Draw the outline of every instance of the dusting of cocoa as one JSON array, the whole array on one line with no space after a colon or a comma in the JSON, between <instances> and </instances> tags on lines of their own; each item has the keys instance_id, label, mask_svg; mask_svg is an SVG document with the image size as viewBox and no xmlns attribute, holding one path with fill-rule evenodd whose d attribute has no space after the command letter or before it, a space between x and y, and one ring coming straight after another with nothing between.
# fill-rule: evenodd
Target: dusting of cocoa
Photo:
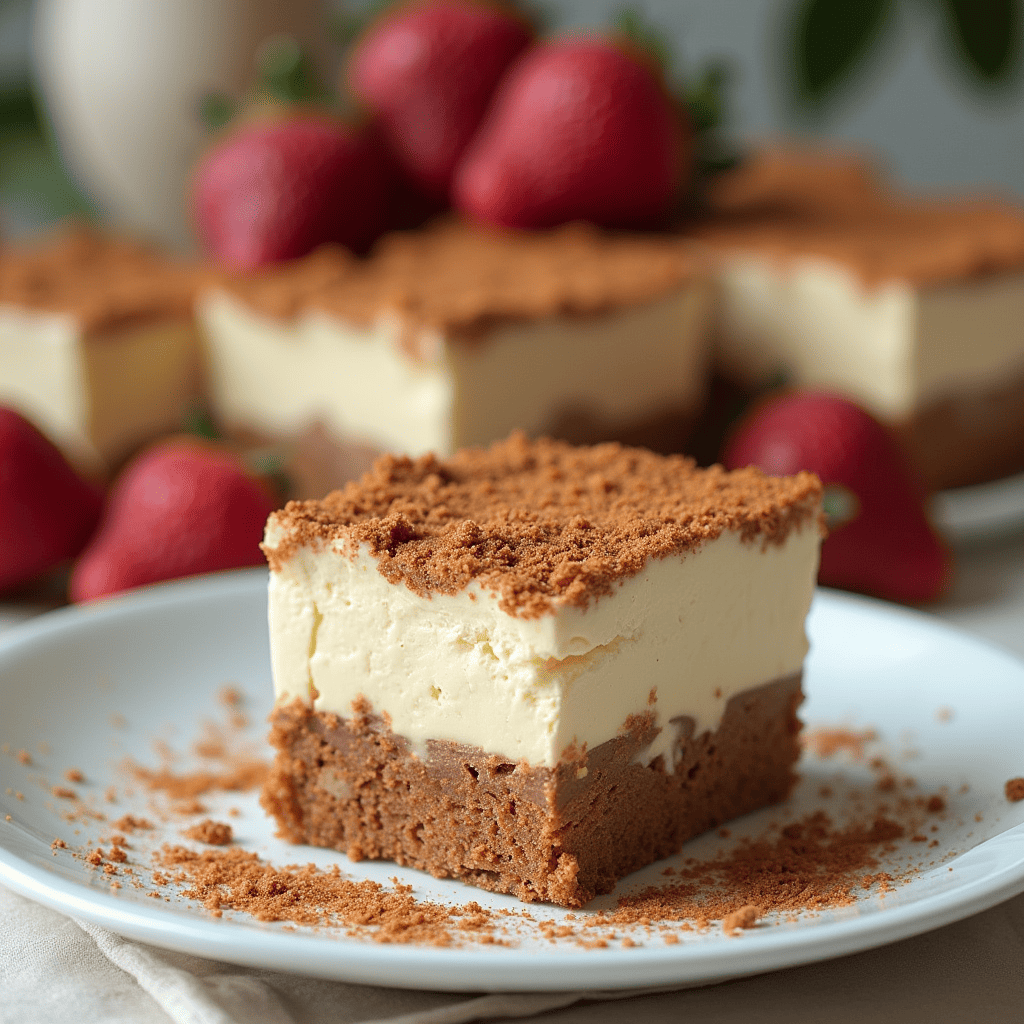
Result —
<instances>
[{"instance_id":1,"label":"dusting of cocoa","mask_svg":"<svg viewBox=\"0 0 1024 1024\"><path fill-rule=\"evenodd\" d=\"M222 846L230 844L233 838L233 830L229 824L214 821L210 819L205 820L187 829L182 833L186 837L209 845Z\"/></svg>"},{"instance_id":2,"label":"dusting of cocoa","mask_svg":"<svg viewBox=\"0 0 1024 1024\"><path fill-rule=\"evenodd\" d=\"M752 929L763 914L762 908L752 905L747 905L726 915L723 921L723 930L726 935L732 936L739 930Z\"/></svg>"},{"instance_id":3,"label":"dusting of cocoa","mask_svg":"<svg viewBox=\"0 0 1024 1024\"><path fill-rule=\"evenodd\" d=\"M187 886L181 895L199 901L212 915L220 917L226 909L245 913L259 921L346 928L350 934L365 934L367 928L375 941L386 943L414 943L442 946L468 940L495 942L493 916L474 901L454 907L416 900L408 886L398 885L391 891L372 881L353 881L343 877L337 865L323 871L312 865L276 868L261 861L257 853L236 849L195 852L179 846L164 846L155 856L155 863Z\"/></svg>"},{"instance_id":4,"label":"dusting of cocoa","mask_svg":"<svg viewBox=\"0 0 1024 1024\"><path fill-rule=\"evenodd\" d=\"M153 770L133 762L126 762L125 766L134 779L151 791L161 791L173 800L187 801L213 791L248 791L260 786L264 780L268 769L267 763L259 759L242 757L221 771L201 771L176 773L166 766Z\"/></svg>"},{"instance_id":5,"label":"dusting of cocoa","mask_svg":"<svg viewBox=\"0 0 1024 1024\"><path fill-rule=\"evenodd\" d=\"M805 730L801 737L802 743L818 758L829 759L841 751L848 753L855 761L862 761L865 756L865 748L867 744L877 739L877 733L871 729L857 731L845 728L829 727L819 727Z\"/></svg>"},{"instance_id":6,"label":"dusting of cocoa","mask_svg":"<svg viewBox=\"0 0 1024 1024\"><path fill-rule=\"evenodd\" d=\"M420 595L461 593L473 582L495 593L503 612L521 618L536 618L564 605L583 607L643 570L648 560L682 556L732 530L748 543L781 544L793 529L820 529L821 484L811 473L775 479L752 467L728 472L719 465L700 470L685 456L660 456L646 450L613 444L579 447L548 439L529 440L519 432L487 449L466 449L443 461L430 454L415 460L389 455L379 458L370 472L320 501L291 502L272 517L282 541L265 549L271 569L279 569L301 546L339 545L351 554L366 544L385 578Z\"/></svg>"},{"instance_id":7,"label":"dusting of cocoa","mask_svg":"<svg viewBox=\"0 0 1024 1024\"><path fill-rule=\"evenodd\" d=\"M1011 802L1018 802L1024 800L1024 777L1016 777L1007 781L1004 789L1006 799Z\"/></svg>"}]
</instances>

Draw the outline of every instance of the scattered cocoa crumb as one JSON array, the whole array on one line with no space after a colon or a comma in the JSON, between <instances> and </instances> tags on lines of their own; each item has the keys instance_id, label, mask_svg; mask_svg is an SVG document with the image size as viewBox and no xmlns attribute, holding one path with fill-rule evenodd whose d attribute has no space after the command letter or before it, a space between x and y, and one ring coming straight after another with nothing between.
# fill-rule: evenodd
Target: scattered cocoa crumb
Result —
<instances>
[{"instance_id":1,"label":"scattered cocoa crumb","mask_svg":"<svg viewBox=\"0 0 1024 1024\"><path fill-rule=\"evenodd\" d=\"M1018 802L1024 799L1024 777L1016 777L1007 781L1005 785L1005 795L1007 800L1011 802Z\"/></svg>"},{"instance_id":2,"label":"scattered cocoa crumb","mask_svg":"<svg viewBox=\"0 0 1024 1024\"><path fill-rule=\"evenodd\" d=\"M926 807L929 812L936 813L943 812L946 808L946 801L942 796L936 795L932 795L927 801Z\"/></svg>"},{"instance_id":3,"label":"scattered cocoa crumb","mask_svg":"<svg viewBox=\"0 0 1024 1024\"><path fill-rule=\"evenodd\" d=\"M136 817L130 814L127 814L112 823L112 827L116 828L121 832L125 832L130 834L136 831L147 831L153 829L153 824L146 819Z\"/></svg>"},{"instance_id":4,"label":"scattered cocoa crumb","mask_svg":"<svg viewBox=\"0 0 1024 1024\"><path fill-rule=\"evenodd\" d=\"M114 846L123 847L128 846L126 836L119 834L114 834L109 837L109 842Z\"/></svg>"},{"instance_id":5,"label":"scattered cocoa crumb","mask_svg":"<svg viewBox=\"0 0 1024 1024\"><path fill-rule=\"evenodd\" d=\"M754 928L758 919L764 915L760 908L751 903L726 915L723 920L723 930L726 935L733 936L738 930Z\"/></svg>"},{"instance_id":6,"label":"scattered cocoa crumb","mask_svg":"<svg viewBox=\"0 0 1024 1024\"><path fill-rule=\"evenodd\" d=\"M74 768L69 768L64 774L66 781L73 783L83 783L85 779L84 775L81 770Z\"/></svg>"},{"instance_id":7,"label":"scattered cocoa crumb","mask_svg":"<svg viewBox=\"0 0 1024 1024\"><path fill-rule=\"evenodd\" d=\"M51 843L51 850L61 849L65 849L67 844L63 839L57 838Z\"/></svg>"},{"instance_id":8,"label":"scattered cocoa crumb","mask_svg":"<svg viewBox=\"0 0 1024 1024\"><path fill-rule=\"evenodd\" d=\"M229 708L235 708L242 703L243 696L240 690L234 686L226 685L218 693L219 702Z\"/></svg>"},{"instance_id":9,"label":"scattered cocoa crumb","mask_svg":"<svg viewBox=\"0 0 1024 1024\"><path fill-rule=\"evenodd\" d=\"M14 791L14 798L21 802L24 802L24 794L19 791Z\"/></svg>"},{"instance_id":10,"label":"scattered cocoa crumb","mask_svg":"<svg viewBox=\"0 0 1024 1024\"><path fill-rule=\"evenodd\" d=\"M88 863L94 865L99 865L103 862L104 856L102 848L96 848L84 857Z\"/></svg>"},{"instance_id":11,"label":"scattered cocoa crumb","mask_svg":"<svg viewBox=\"0 0 1024 1024\"><path fill-rule=\"evenodd\" d=\"M281 921L305 925L346 927L352 934L367 927L376 941L386 943L417 943L444 946L470 940L494 941L493 915L474 901L456 908L418 900L408 891L389 891L376 882L345 879L336 865L325 871L310 865L279 869L261 861L257 854L239 849L210 850L197 853L180 846L165 846L154 856L158 867L177 870L187 887L181 895L199 901L215 917L227 910L244 912L261 921Z\"/></svg>"},{"instance_id":12,"label":"scattered cocoa crumb","mask_svg":"<svg viewBox=\"0 0 1024 1024\"><path fill-rule=\"evenodd\" d=\"M112 847L107 856L108 860L118 863L123 863L127 861L127 855L124 850L119 847Z\"/></svg>"},{"instance_id":13,"label":"scattered cocoa crumb","mask_svg":"<svg viewBox=\"0 0 1024 1024\"><path fill-rule=\"evenodd\" d=\"M943 723L951 721L954 717L954 713L953 709L947 706L940 706L936 711L935 716L938 721Z\"/></svg>"},{"instance_id":14,"label":"scattered cocoa crumb","mask_svg":"<svg viewBox=\"0 0 1024 1024\"><path fill-rule=\"evenodd\" d=\"M597 913L596 921L610 926L637 923L643 918L658 922L690 921L699 929L707 929L711 920L720 920L749 906L759 907L762 913L816 911L853 904L860 890L891 885L893 877L889 872L871 871L879 867L878 855L895 850L894 841L905 836L904 826L884 816L837 827L822 810L782 828L776 835L769 830L763 837L741 839L733 848L707 861L690 861L677 869L678 883L651 887L638 894L620 898L617 911Z\"/></svg>"},{"instance_id":15,"label":"scattered cocoa crumb","mask_svg":"<svg viewBox=\"0 0 1024 1024\"><path fill-rule=\"evenodd\" d=\"M126 766L136 780L152 791L163 791L171 800L188 800L212 791L248 791L262 784L268 771L267 762L258 759L245 758L219 772L205 771L177 774L165 767L155 771L130 762Z\"/></svg>"},{"instance_id":16,"label":"scattered cocoa crumb","mask_svg":"<svg viewBox=\"0 0 1024 1024\"><path fill-rule=\"evenodd\" d=\"M117 869L115 865L111 863L107 863L103 865L103 870L105 874L110 875L117 873Z\"/></svg>"},{"instance_id":17,"label":"scattered cocoa crumb","mask_svg":"<svg viewBox=\"0 0 1024 1024\"><path fill-rule=\"evenodd\" d=\"M844 728L821 727L807 730L802 735L802 743L816 756L823 759L830 758L840 751L848 751L856 761L864 760L866 744L877 739L877 733L872 729L857 731Z\"/></svg>"},{"instance_id":18,"label":"scattered cocoa crumb","mask_svg":"<svg viewBox=\"0 0 1024 1024\"><path fill-rule=\"evenodd\" d=\"M77 799L77 793L72 789L60 786L54 786L51 791L52 795L57 798L75 800Z\"/></svg>"},{"instance_id":19,"label":"scattered cocoa crumb","mask_svg":"<svg viewBox=\"0 0 1024 1024\"><path fill-rule=\"evenodd\" d=\"M5 814L5 821L9 822L12 821L12 816L8 813L9 814Z\"/></svg>"},{"instance_id":20,"label":"scattered cocoa crumb","mask_svg":"<svg viewBox=\"0 0 1024 1024\"><path fill-rule=\"evenodd\" d=\"M184 816L188 816L202 814L206 813L207 809L206 805L197 799L175 802L172 809L174 813Z\"/></svg>"},{"instance_id":21,"label":"scattered cocoa crumb","mask_svg":"<svg viewBox=\"0 0 1024 1024\"><path fill-rule=\"evenodd\" d=\"M29 766L33 763L31 755L26 749L20 749L17 753L17 760L23 765Z\"/></svg>"},{"instance_id":22,"label":"scattered cocoa crumb","mask_svg":"<svg viewBox=\"0 0 1024 1024\"><path fill-rule=\"evenodd\" d=\"M233 837L233 829L227 824L207 819L182 832L185 837L211 845L222 846L230 844Z\"/></svg>"},{"instance_id":23,"label":"scattered cocoa crumb","mask_svg":"<svg viewBox=\"0 0 1024 1024\"><path fill-rule=\"evenodd\" d=\"M104 798L108 803L112 803L116 802L117 796L116 786L108 786L104 793Z\"/></svg>"}]
</instances>

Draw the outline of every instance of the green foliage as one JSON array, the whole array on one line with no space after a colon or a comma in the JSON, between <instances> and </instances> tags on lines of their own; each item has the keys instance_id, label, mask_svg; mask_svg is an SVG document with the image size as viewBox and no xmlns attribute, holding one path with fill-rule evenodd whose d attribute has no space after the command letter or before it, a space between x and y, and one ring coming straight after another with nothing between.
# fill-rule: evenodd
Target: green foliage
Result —
<instances>
[{"instance_id":1,"label":"green foliage","mask_svg":"<svg viewBox=\"0 0 1024 1024\"><path fill-rule=\"evenodd\" d=\"M793 71L796 96L800 102L812 108L819 107L833 95L864 59L882 36L883 30L892 19L894 0L798 0L793 13L791 38L793 49L789 63Z\"/></svg>"},{"instance_id":2,"label":"green foliage","mask_svg":"<svg viewBox=\"0 0 1024 1024\"><path fill-rule=\"evenodd\" d=\"M295 38L287 35L278 35L264 43L257 58L257 84L256 91L258 99L270 99L286 104L298 104L323 102L328 96L320 80L312 59Z\"/></svg>"},{"instance_id":3,"label":"green foliage","mask_svg":"<svg viewBox=\"0 0 1024 1024\"><path fill-rule=\"evenodd\" d=\"M828 107L875 52L895 24L897 12L912 2L937 14L948 53L973 83L992 89L1007 85L1017 71L1022 47L1022 0L794 0L790 8L787 63L791 76L790 87L797 106L817 114Z\"/></svg>"},{"instance_id":4,"label":"green foliage","mask_svg":"<svg viewBox=\"0 0 1024 1024\"><path fill-rule=\"evenodd\" d=\"M671 48L664 34L650 24L636 8L624 8L619 10L613 19L613 28L624 36L656 66L667 72L673 61Z\"/></svg>"},{"instance_id":5,"label":"green foliage","mask_svg":"<svg viewBox=\"0 0 1024 1024\"><path fill-rule=\"evenodd\" d=\"M236 105L232 99L222 94L216 93L209 93L202 97L200 104L200 119L203 125L211 132L218 131L229 123L236 114Z\"/></svg>"},{"instance_id":6,"label":"green foliage","mask_svg":"<svg viewBox=\"0 0 1024 1024\"><path fill-rule=\"evenodd\" d=\"M982 85L997 86L1007 81L1016 69L1021 47L1021 9L1018 0L939 0L944 13L950 43L967 71Z\"/></svg>"}]
</instances>

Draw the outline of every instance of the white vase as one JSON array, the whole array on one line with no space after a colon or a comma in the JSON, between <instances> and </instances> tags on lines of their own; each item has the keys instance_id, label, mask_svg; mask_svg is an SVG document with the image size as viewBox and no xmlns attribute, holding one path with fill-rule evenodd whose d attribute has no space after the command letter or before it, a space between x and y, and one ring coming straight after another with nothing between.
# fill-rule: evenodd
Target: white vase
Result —
<instances>
[{"instance_id":1,"label":"white vase","mask_svg":"<svg viewBox=\"0 0 1024 1024\"><path fill-rule=\"evenodd\" d=\"M111 221L181 250L193 246L185 195L191 169L208 136L198 116L202 97L213 91L241 97L252 87L255 53L264 39L283 31L322 51L327 47L319 0L37 0L34 11L33 45L36 76L65 162L79 183Z\"/></svg>"}]
</instances>

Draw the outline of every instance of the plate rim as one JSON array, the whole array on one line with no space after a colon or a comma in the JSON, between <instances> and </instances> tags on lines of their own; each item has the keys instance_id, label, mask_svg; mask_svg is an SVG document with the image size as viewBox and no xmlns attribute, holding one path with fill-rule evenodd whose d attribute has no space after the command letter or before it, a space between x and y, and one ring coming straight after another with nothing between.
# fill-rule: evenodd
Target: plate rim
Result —
<instances>
[{"instance_id":1,"label":"plate rim","mask_svg":"<svg viewBox=\"0 0 1024 1024\"><path fill-rule=\"evenodd\" d=\"M449 991L605 991L711 982L830 959L888 944L970 917L1024 891L1024 823L998 833L963 856L997 843L1019 844L1020 857L953 889L871 915L816 923L813 928L777 928L745 932L738 941L602 949L598 951L545 949L542 960L535 952L504 947L438 947L371 943L330 934L285 933L276 928L165 911L163 902L150 908L126 902L28 862L10 849L0 828L0 884L54 910L151 945L241 965L355 983ZM264 588L268 571L259 567L157 585L87 605L57 609L11 627L0 636L0 685L9 661L65 633L202 600L219 601L231 595L254 599ZM1005 660L1024 676L1024 662L1012 652L924 612L857 595L817 588L813 606L856 607L868 613L907 620ZM592 962L597 983L566 989L566 971L582 978Z\"/></svg>"}]
</instances>

